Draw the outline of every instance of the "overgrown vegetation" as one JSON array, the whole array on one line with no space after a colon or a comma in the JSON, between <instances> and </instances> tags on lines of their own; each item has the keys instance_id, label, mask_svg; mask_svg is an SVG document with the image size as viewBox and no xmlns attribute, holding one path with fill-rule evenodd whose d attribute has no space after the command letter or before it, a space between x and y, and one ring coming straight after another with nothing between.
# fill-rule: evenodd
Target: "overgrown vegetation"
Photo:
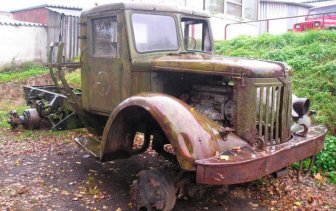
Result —
<instances>
[{"instance_id":1,"label":"overgrown vegetation","mask_svg":"<svg viewBox=\"0 0 336 211\"><path fill-rule=\"evenodd\" d=\"M233 56L272 60L285 62L291 66L293 70L293 77L294 93L298 96L303 97L307 97L312 100L312 109L317 111L315 118L316 122L327 126L331 135L327 136L324 150L317 157L314 172L323 171L323 174L329 177L331 182L336 183L336 89L336 31L310 31L305 33L295 33L291 32L276 36L274 35L265 34L258 37L250 37L244 36L228 41L221 41L216 43L216 50L218 54L229 56Z\"/></svg>"},{"instance_id":2,"label":"overgrown vegetation","mask_svg":"<svg viewBox=\"0 0 336 211\"><path fill-rule=\"evenodd\" d=\"M10 69L6 70L6 69L0 72L0 83L17 82L21 82L31 77L47 73L48 69L45 67L44 66L32 63L25 63L27 64L23 64L22 67L17 70L14 70Z\"/></svg>"},{"instance_id":3,"label":"overgrown vegetation","mask_svg":"<svg viewBox=\"0 0 336 211\"><path fill-rule=\"evenodd\" d=\"M79 89L81 88L81 78L80 69L76 69L75 71L68 73L65 75L65 78L69 85L71 87Z\"/></svg>"}]
</instances>

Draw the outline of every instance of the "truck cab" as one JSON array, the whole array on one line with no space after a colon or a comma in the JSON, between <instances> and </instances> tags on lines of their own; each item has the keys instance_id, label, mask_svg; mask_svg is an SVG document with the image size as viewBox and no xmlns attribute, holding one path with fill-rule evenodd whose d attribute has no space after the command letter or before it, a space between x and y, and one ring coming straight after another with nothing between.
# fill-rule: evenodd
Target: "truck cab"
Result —
<instances>
[{"instance_id":1,"label":"truck cab","mask_svg":"<svg viewBox=\"0 0 336 211\"><path fill-rule=\"evenodd\" d=\"M165 56L178 57L181 55L208 55L213 54L214 47L207 13L193 13L190 11L173 12L171 7L148 5L144 6L129 4L114 4L110 6L101 6L85 12L81 16L81 37L87 37L87 39L82 39L81 45L84 50L82 58L83 65L82 70L82 105L85 110L99 114L109 115L121 101L133 95L143 92L162 92L162 87L155 84L156 80L154 76L152 65L155 59Z\"/></svg>"}]
</instances>

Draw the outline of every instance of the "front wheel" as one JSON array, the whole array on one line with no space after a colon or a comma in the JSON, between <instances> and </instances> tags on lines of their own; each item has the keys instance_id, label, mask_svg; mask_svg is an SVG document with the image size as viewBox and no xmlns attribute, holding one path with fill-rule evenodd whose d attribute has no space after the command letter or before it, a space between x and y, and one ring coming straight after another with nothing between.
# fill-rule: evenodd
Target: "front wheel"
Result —
<instances>
[{"instance_id":1,"label":"front wheel","mask_svg":"<svg viewBox=\"0 0 336 211\"><path fill-rule=\"evenodd\" d=\"M166 175L162 171L155 169L149 170L143 170L138 173L138 179L134 180L131 186L130 194L132 199L136 204L138 210L145 208L149 211L153 209L159 210L168 211L172 210L175 204L176 200L175 189L173 181Z\"/></svg>"}]
</instances>

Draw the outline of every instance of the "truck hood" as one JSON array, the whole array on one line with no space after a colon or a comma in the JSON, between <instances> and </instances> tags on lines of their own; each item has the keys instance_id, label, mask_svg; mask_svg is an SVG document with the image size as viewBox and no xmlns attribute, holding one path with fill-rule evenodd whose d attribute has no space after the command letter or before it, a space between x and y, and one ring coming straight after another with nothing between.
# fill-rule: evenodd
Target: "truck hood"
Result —
<instances>
[{"instance_id":1,"label":"truck hood","mask_svg":"<svg viewBox=\"0 0 336 211\"><path fill-rule=\"evenodd\" d=\"M159 70L180 72L184 72L209 74L224 75L243 76L253 78L286 77L285 76L290 74L290 68L286 64L279 62L259 60L242 58L220 56L200 53L181 53L179 54L171 54L163 56L156 57L152 57L147 59L143 59L135 60L134 63L135 65L141 63L146 66L149 65L151 70ZM143 63L147 63L146 65Z\"/></svg>"}]
</instances>

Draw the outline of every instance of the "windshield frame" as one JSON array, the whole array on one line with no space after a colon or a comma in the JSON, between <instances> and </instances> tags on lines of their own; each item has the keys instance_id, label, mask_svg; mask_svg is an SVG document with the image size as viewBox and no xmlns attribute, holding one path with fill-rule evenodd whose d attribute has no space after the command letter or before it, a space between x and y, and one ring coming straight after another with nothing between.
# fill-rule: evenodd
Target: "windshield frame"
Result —
<instances>
[{"instance_id":1,"label":"windshield frame","mask_svg":"<svg viewBox=\"0 0 336 211\"><path fill-rule=\"evenodd\" d=\"M154 12L135 11L131 11L129 15L130 25L131 32L132 36L133 46L135 50L138 54L146 54L156 52L174 52L179 51L181 47L180 44L180 33L179 31L177 19L174 15L170 13L160 12L152 13ZM138 50L135 38L135 34L132 16L135 14L156 15L161 16L168 16L173 18L175 25L176 34L177 42L177 48L175 49L163 49L157 50L143 51L143 52Z\"/></svg>"},{"instance_id":2,"label":"windshield frame","mask_svg":"<svg viewBox=\"0 0 336 211\"><path fill-rule=\"evenodd\" d=\"M211 25L208 19L207 18L203 18L191 16L186 15L182 15L179 17L179 21L181 32L181 40L183 47L184 50L188 52L192 52L209 53L213 53L214 49L214 44L212 32L211 27ZM187 48L187 47L184 40L184 34L182 26L182 19L184 18L193 19L198 20L207 24L208 35L209 37L210 51L200 50L195 49L191 49Z\"/></svg>"},{"instance_id":3,"label":"windshield frame","mask_svg":"<svg viewBox=\"0 0 336 211\"><path fill-rule=\"evenodd\" d=\"M327 5L329 6L317 7L316 7L309 9L307 17L307 19L320 19L324 17L326 19L335 19L336 15L336 5ZM323 14L325 15L322 15Z\"/></svg>"}]
</instances>

